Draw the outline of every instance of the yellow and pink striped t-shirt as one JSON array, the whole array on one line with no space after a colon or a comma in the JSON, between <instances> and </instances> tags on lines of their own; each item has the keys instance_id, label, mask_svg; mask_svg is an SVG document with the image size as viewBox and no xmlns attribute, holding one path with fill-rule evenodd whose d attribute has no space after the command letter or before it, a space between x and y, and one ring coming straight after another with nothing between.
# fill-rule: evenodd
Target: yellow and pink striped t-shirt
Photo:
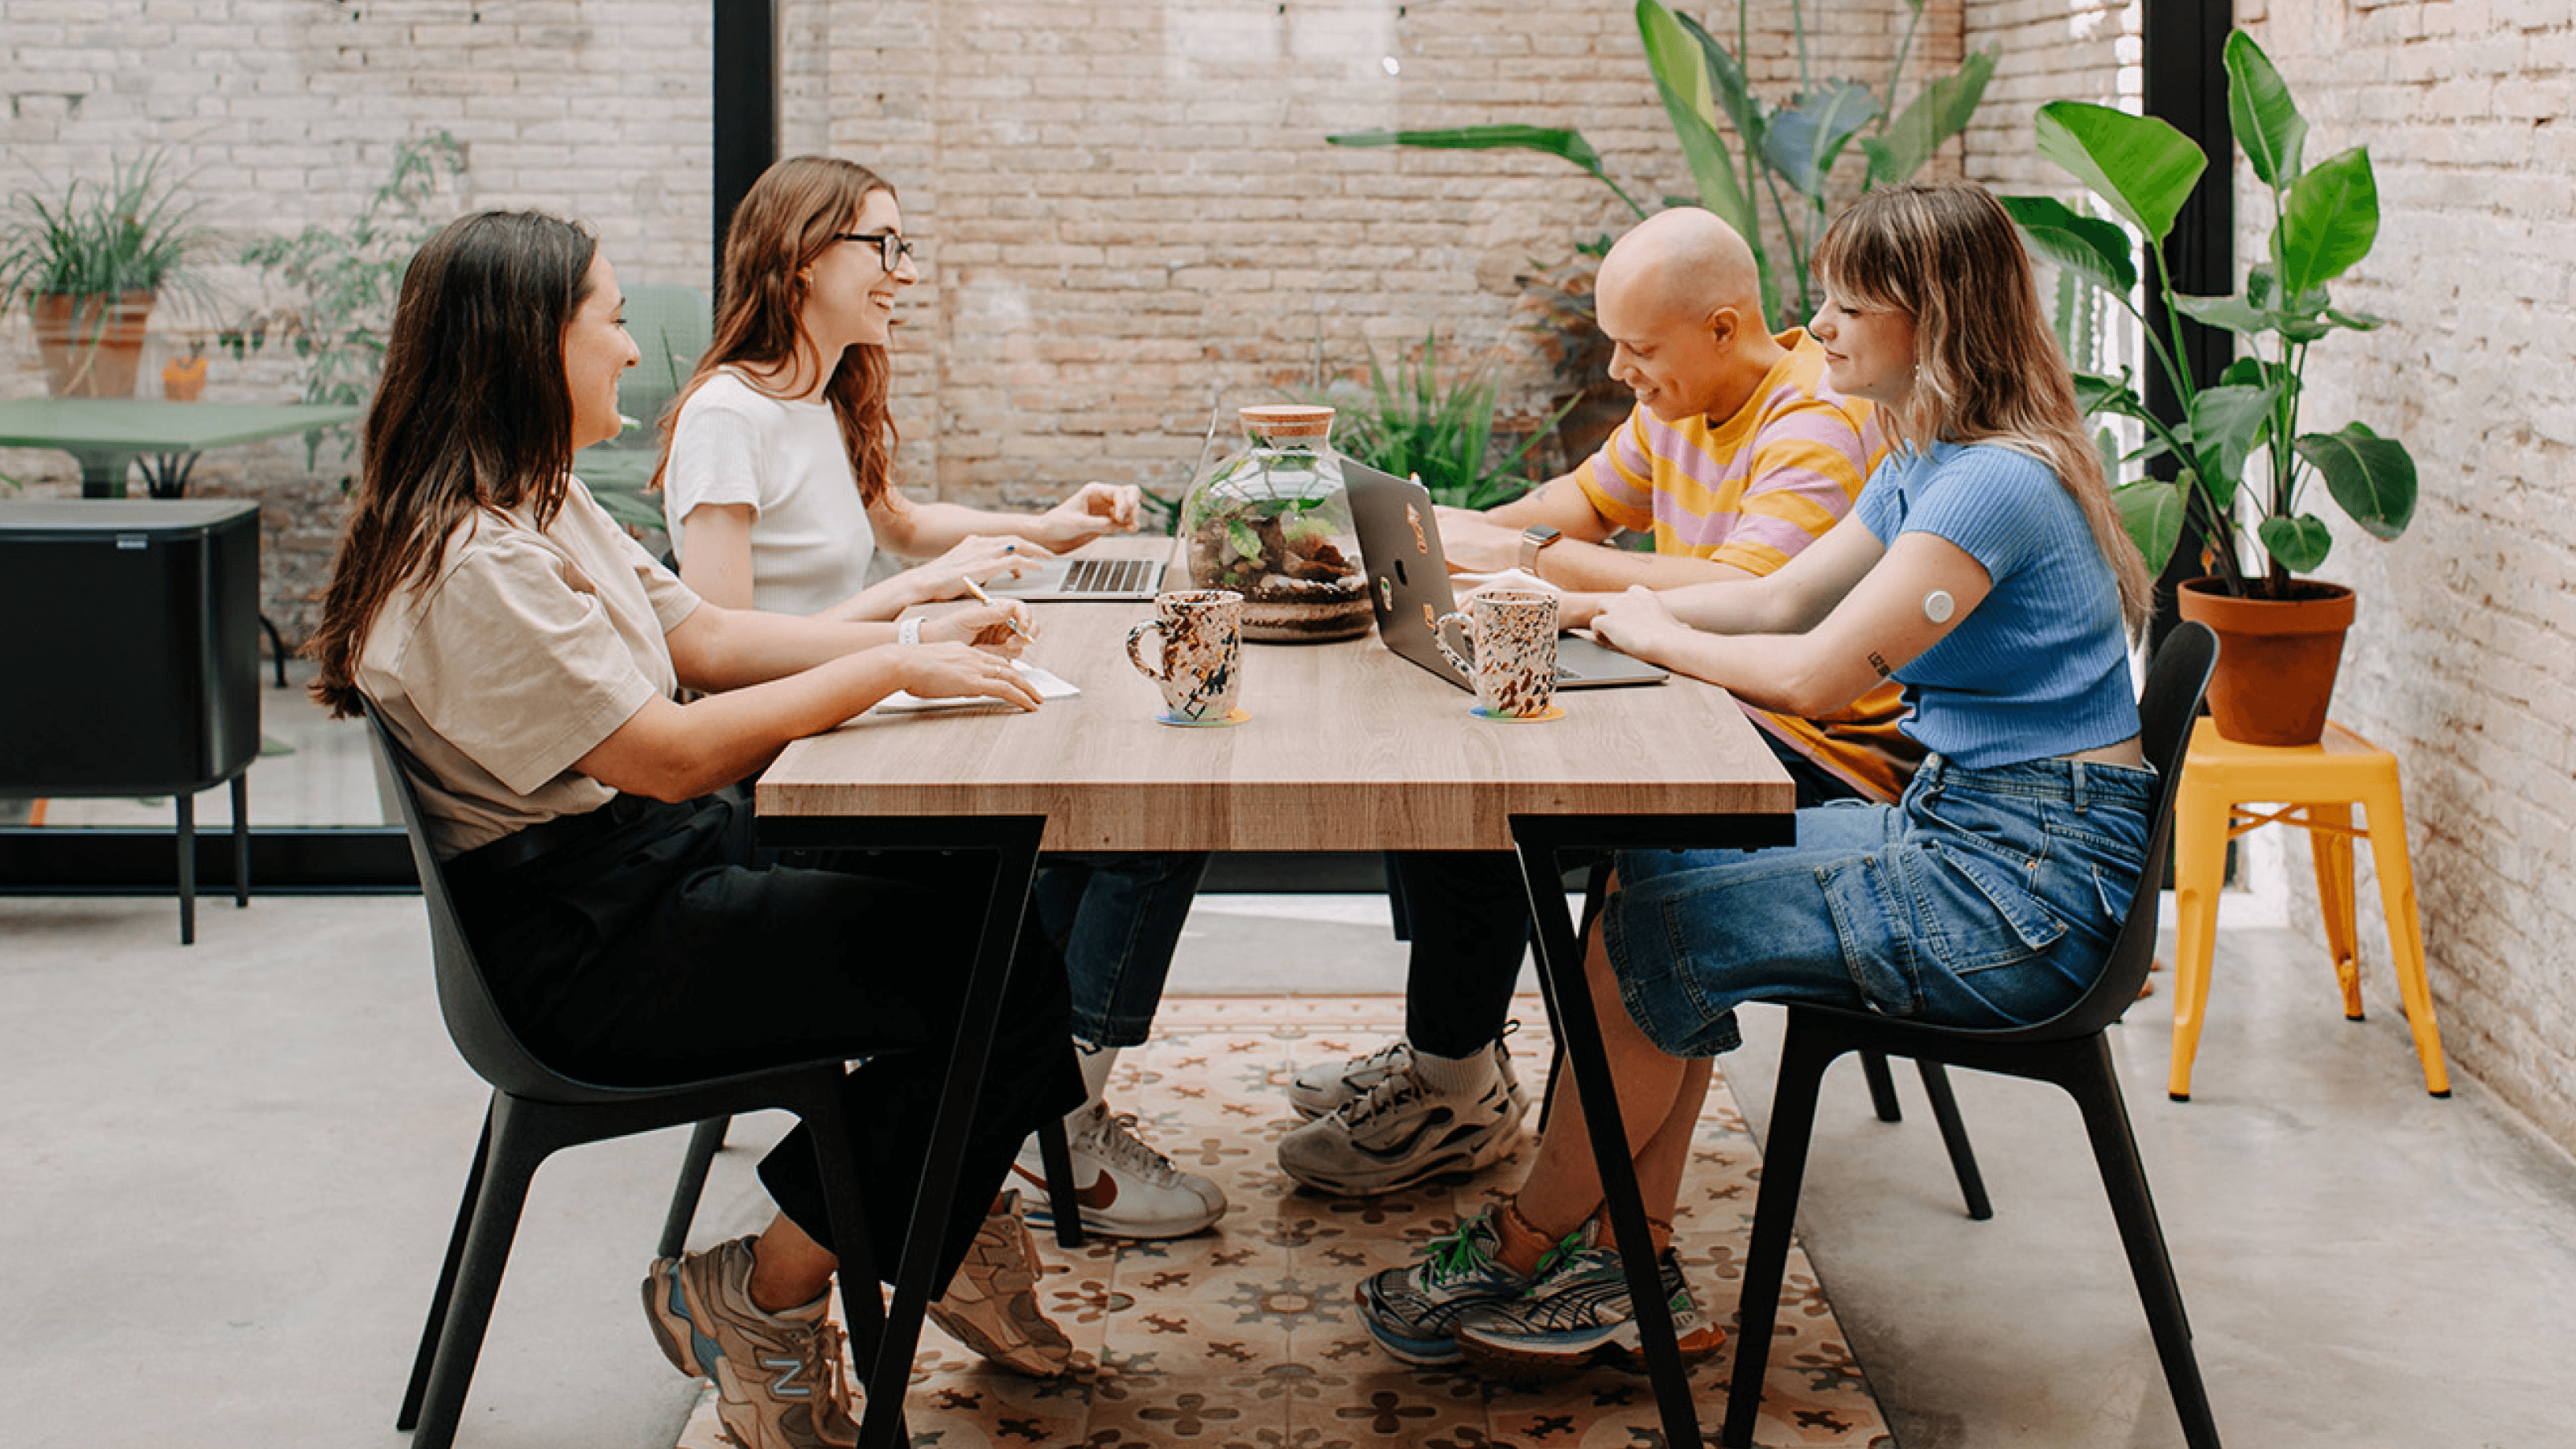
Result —
<instances>
[{"instance_id":1,"label":"yellow and pink striped t-shirt","mask_svg":"<svg viewBox=\"0 0 2576 1449\"><path fill-rule=\"evenodd\" d=\"M1871 404L1841 395L1825 385L1823 349L1798 328L1775 338L1789 352L1768 373L1747 404L1727 419L1694 418L1669 424L1642 407L1573 475L1600 516L1622 528L1651 535L1657 553L1701 557L1767 576L1843 519L1888 448ZM1747 708L1755 722L1831 772L1877 798L1893 800L1923 752L1895 728L1903 710L1897 685L1885 680L1843 711L1812 721Z\"/></svg>"}]
</instances>

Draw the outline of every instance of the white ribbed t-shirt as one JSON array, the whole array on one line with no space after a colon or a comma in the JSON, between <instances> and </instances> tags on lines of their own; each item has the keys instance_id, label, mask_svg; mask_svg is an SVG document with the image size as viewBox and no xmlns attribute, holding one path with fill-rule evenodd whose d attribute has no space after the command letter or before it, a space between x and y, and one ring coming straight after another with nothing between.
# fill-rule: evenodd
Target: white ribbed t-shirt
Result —
<instances>
[{"instance_id":1,"label":"white ribbed t-shirt","mask_svg":"<svg viewBox=\"0 0 2576 1449\"><path fill-rule=\"evenodd\" d=\"M719 371L693 394L676 419L662 498L666 524L676 547L684 547L684 522L691 511L705 504L747 504L755 511L751 531L755 608L808 616L839 603L865 588L876 543L833 412L827 403L788 401L766 396L729 369Z\"/></svg>"}]
</instances>

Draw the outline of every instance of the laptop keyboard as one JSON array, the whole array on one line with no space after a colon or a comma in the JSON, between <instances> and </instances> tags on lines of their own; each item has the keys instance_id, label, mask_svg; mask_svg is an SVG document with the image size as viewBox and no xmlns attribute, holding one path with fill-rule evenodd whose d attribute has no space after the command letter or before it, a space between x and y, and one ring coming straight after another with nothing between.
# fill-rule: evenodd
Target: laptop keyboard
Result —
<instances>
[{"instance_id":1,"label":"laptop keyboard","mask_svg":"<svg viewBox=\"0 0 2576 1449\"><path fill-rule=\"evenodd\" d=\"M1069 593L1132 592L1151 588L1156 564L1152 560L1083 558L1074 560L1069 564L1062 590Z\"/></svg>"}]
</instances>

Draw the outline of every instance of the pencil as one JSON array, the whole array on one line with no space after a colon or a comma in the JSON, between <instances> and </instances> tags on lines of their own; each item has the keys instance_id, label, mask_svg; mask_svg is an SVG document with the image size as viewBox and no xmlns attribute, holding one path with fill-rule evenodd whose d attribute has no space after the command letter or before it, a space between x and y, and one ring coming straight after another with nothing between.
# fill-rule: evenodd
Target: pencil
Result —
<instances>
[{"instance_id":1,"label":"pencil","mask_svg":"<svg viewBox=\"0 0 2576 1449\"><path fill-rule=\"evenodd\" d=\"M982 586L970 576L961 580L976 599L989 606L996 603ZM1014 633L1019 635L1023 640L1033 640L1033 636L1019 621L1016 616L1006 615L1005 621Z\"/></svg>"}]
</instances>

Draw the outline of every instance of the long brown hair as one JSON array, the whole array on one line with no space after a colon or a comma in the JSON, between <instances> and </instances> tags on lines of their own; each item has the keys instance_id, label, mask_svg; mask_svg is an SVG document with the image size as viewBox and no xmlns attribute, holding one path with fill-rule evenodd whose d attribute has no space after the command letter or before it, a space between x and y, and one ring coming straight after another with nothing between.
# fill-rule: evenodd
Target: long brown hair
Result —
<instances>
[{"instance_id":1,"label":"long brown hair","mask_svg":"<svg viewBox=\"0 0 2576 1449\"><path fill-rule=\"evenodd\" d=\"M382 378L363 425L362 480L324 598L322 622L304 650L320 664L311 694L335 716L354 715L362 704L354 673L370 627L389 598L409 580L435 578L450 538L469 517L528 508L541 529L567 497L573 409L563 360L562 332L589 294L596 240L579 225L540 213L495 211L469 215L446 226L420 250L405 273L387 340Z\"/></svg>"},{"instance_id":2,"label":"long brown hair","mask_svg":"<svg viewBox=\"0 0 2576 1449\"><path fill-rule=\"evenodd\" d=\"M1936 441L1997 443L2032 455L2049 465L2082 508L2097 546L2116 577L2124 619L2133 637L2143 629L2150 611L2152 582L2118 515L2099 454L2083 428L2069 369L2040 307L2027 254L2012 220L1992 194L1970 182L1902 185L1870 191L1834 221L1814 252L1814 269L1831 293L1847 301L1906 312L1915 324L1915 376L1906 401L1883 411L1893 432L1919 450Z\"/></svg>"},{"instance_id":3,"label":"long brown hair","mask_svg":"<svg viewBox=\"0 0 2576 1449\"><path fill-rule=\"evenodd\" d=\"M791 364L804 337L800 314L810 287L801 274L851 226L870 193L895 194L890 183L857 163L817 155L780 160L757 178L728 223L710 347L660 420L662 451L651 485L659 488L668 465L673 425L683 404L720 368L731 364L770 374ZM863 502L873 507L889 488L896 433L889 406L890 360L883 345L853 343L836 359L818 359L832 374L825 396L834 413Z\"/></svg>"}]
</instances>

